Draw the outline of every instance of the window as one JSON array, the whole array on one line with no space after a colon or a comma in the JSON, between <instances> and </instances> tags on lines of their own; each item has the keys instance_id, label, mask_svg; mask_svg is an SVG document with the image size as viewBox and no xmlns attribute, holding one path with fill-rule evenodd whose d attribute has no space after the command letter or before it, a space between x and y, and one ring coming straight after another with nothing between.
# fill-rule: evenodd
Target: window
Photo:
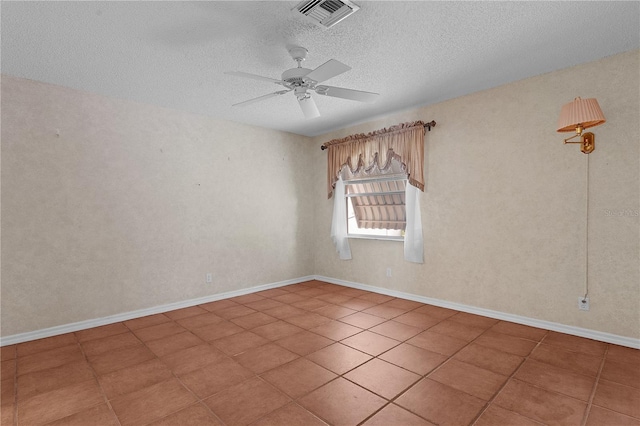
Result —
<instances>
[{"instance_id":1,"label":"window","mask_svg":"<svg viewBox=\"0 0 640 426\"><path fill-rule=\"evenodd\" d=\"M370 238L403 241L406 224L405 195L407 179L406 167L395 156L386 167L379 168L376 161L368 168L360 168L353 172L347 167L342 168L341 174L345 185L345 201L347 205L347 237L352 238Z\"/></svg>"},{"instance_id":2,"label":"window","mask_svg":"<svg viewBox=\"0 0 640 426\"><path fill-rule=\"evenodd\" d=\"M374 178L345 181L345 196L347 204L347 223L348 237L355 238L372 238L398 240L403 241L406 224L405 195L406 175L394 176L396 177Z\"/></svg>"}]
</instances>

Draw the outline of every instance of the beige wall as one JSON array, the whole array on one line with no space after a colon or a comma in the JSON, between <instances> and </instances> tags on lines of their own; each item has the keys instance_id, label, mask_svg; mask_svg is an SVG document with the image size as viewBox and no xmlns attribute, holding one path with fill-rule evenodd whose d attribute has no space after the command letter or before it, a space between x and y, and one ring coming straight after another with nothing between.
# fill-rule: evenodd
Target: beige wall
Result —
<instances>
[{"instance_id":1,"label":"beige wall","mask_svg":"<svg viewBox=\"0 0 640 426\"><path fill-rule=\"evenodd\" d=\"M314 161L317 165L313 190L318 207L315 233L318 239L314 270L316 274L414 294L640 339L640 291L639 200L640 138L639 51L633 51L588 64L539 76L438 104L401 113L315 138ZM426 135L426 190L421 199L425 246L425 263L420 265L404 262L401 243L351 239L353 261L339 261L329 237L332 200L326 200L325 180L326 154L317 148L327 140L418 119L436 121L438 126ZM563 145L562 140L570 135L555 133L560 107L577 96L597 98L608 122L592 130L596 135L596 151L589 156L589 274L591 311L578 311L577 300L585 292L586 158L577 145ZM386 267L392 267L392 278L386 278Z\"/></svg>"},{"instance_id":2,"label":"beige wall","mask_svg":"<svg viewBox=\"0 0 640 426\"><path fill-rule=\"evenodd\" d=\"M257 128L145 105L102 97L33 81L2 76L2 335L5 336L293 278L312 274L313 200L309 193L310 181L304 170L311 152L308 139L297 135ZM205 283L205 273L213 273L214 284Z\"/></svg>"}]
</instances>

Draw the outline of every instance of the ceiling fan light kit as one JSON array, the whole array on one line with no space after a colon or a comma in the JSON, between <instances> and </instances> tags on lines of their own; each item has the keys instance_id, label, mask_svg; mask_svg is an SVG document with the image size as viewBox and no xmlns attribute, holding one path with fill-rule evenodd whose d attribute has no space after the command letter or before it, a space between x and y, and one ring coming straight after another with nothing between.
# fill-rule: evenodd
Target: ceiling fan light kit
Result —
<instances>
[{"instance_id":1,"label":"ceiling fan light kit","mask_svg":"<svg viewBox=\"0 0 640 426\"><path fill-rule=\"evenodd\" d=\"M283 72L280 80L243 72L226 72L225 74L274 83L284 86L287 90L282 90L232 105L235 106L244 106L293 91L297 99L305 118L314 118L320 116L319 112L314 100L309 92L312 91L319 95L364 102L373 102L380 94L317 84L350 70L350 67L334 59L328 61L313 70L307 68L303 68L301 64L306 58L308 51L305 47L297 46L289 49L289 54L297 63L297 67L289 69Z\"/></svg>"}]
</instances>

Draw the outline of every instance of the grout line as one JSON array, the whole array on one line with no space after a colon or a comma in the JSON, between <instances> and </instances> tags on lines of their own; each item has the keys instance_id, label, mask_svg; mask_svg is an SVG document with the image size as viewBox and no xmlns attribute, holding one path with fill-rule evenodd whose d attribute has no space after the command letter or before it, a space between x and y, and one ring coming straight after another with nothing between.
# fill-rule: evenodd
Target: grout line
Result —
<instances>
[{"instance_id":1,"label":"grout line","mask_svg":"<svg viewBox=\"0 0 640 426\"><path fill-rule=\"evenodd\" d=\"M600 381L601 376L606 360L607 355L611 344L607 344L602 359L591 393L585 411L583 419L580 426L585 426L591 411L592 405L598 385Z\"/></svg>"}]
</instances>

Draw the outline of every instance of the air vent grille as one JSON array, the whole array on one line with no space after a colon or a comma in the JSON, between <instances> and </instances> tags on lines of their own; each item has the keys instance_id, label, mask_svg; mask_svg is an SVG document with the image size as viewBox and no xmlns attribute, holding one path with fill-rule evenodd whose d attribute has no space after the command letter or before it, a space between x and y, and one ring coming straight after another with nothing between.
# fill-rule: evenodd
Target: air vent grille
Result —
<instances>
[{"instance_id":1,"label":"air vent grille","mask_svg":"<svg viewBox=\"0 0 640 426\"><path fill-rule=\"evenodd\" d=\"M305 0L296 6L293 10L298 12L305 16L313 22L321 27L328 28L336 24L359 9L358 6L347 0Z\"/></svg>"}]
</instances>

